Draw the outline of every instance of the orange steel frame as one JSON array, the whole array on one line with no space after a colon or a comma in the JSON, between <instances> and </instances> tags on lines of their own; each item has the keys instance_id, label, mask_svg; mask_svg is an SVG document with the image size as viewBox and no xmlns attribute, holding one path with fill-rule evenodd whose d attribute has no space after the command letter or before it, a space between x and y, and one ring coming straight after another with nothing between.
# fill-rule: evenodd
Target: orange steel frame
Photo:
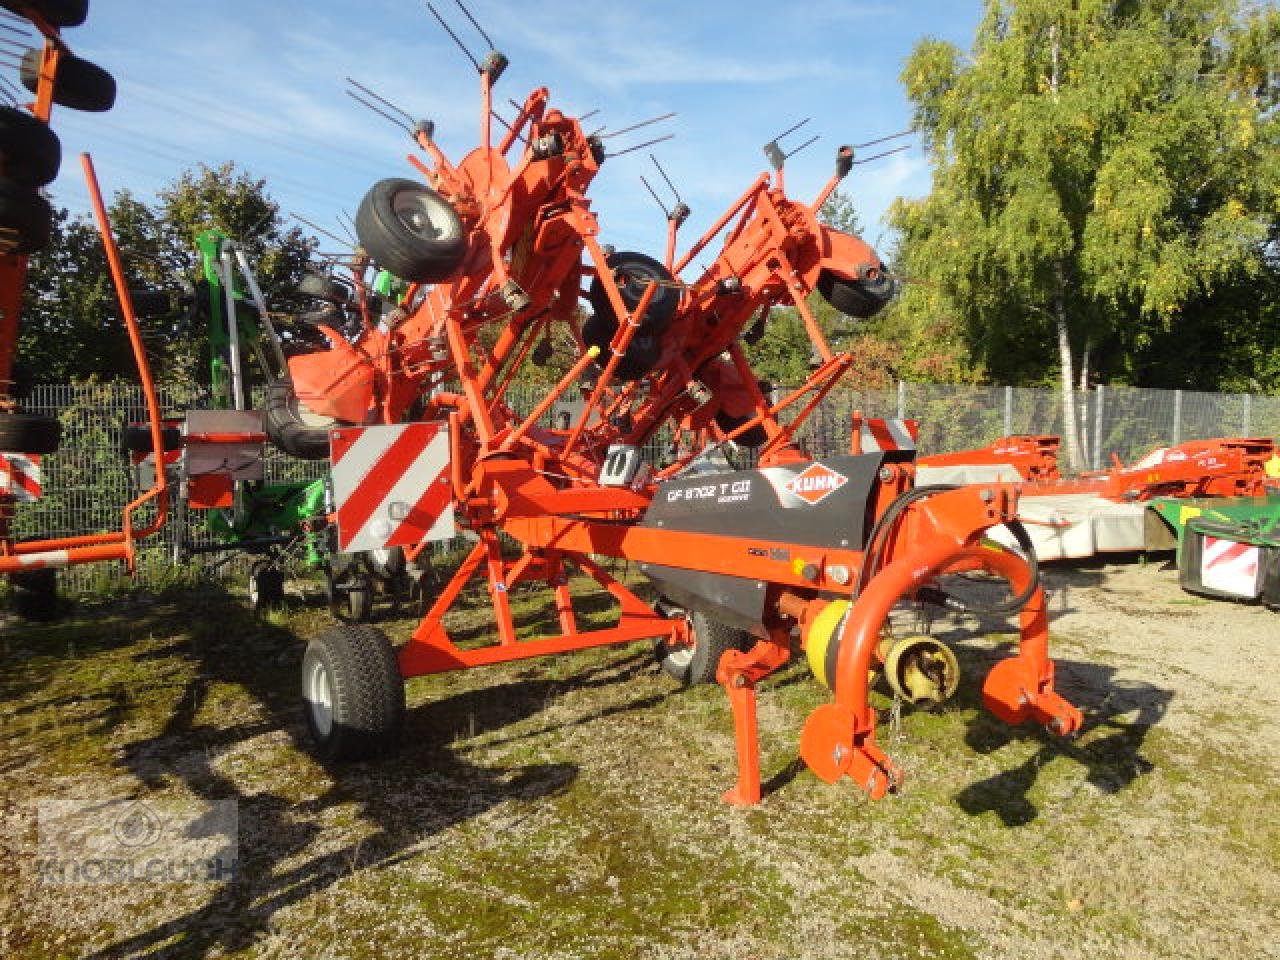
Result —
<instances>
[{"instance_id":1,"label":"orange steel frame","mask_svg":"<svg viewBox=\"0 0 1280 960\"><path fill-rule=\"evenodd\" d=\"M11 532L14 503L11 497L0 495L0 575L34 569L122 559L133 570L136 541L156 533L166 521L168 496L164 469L156 469L154 485L124 507L121 530L83 536L14 542ZM84 153L80 160L143 389L156 464L162 463L163 447L158 400L123 269L91 158ZM0 407L14 409L9 393L28 263L27 255L0 254ZM35 101L29 107L34 116L47 124L51 114L57 65L66 50L57 30L35 12L25 12L45 37ZM151 522L141 527L134 526L134 515L143 505L154 502L156 513Z\"/></svg>"},{"instance_id":2,"label":"orange steel frame","mask_svg":"<svg viewBox=\"0 0 1280 960\"><path fill-rule=\"evenodd\" d=\"M1016 517L1017 491L1008 485L949 490L910 506L892 529L882 568L858 595L854 588L866 558L858 545L835 549L639 526L660 484L685 466L694 452L628 486L602 486L597 479L610 446L642 444L668 423L682 436L724 442L758 426L767 434L761 466L807 462L794 442L796 430L855 360L830 348L807 302L823 268L852 280L876 277L883 265L866 243L820 224L815 214L842 176L839 170L811 205L789 199L781 175L763 174L678 261L673 222L666 249L681 302L663 337L663 357L649 374L631 383L614 382L617 368L658 289L654 280L630 311L609 268L585 191L603 159L597 142L584 135L579 122L550 107L545 88L530 93L506 136L495 147L489 120L493 77L483 70L481 144L454 167L423 131L417 137L430 162L410 161L458 210L469 235L468 253L453 277L428 289L410 288L405 317L389 331L367 326L353 344L329 330L332 348L288 361L298 395L311 409L357 423L401 421L428 384L436 384L419 417L449 422L454 516L477 540L400 653L401 673L408 677L656 637L678 646L692 641L685 619L666 616L602 568L595 557L614 557L757 580L766 594L766 634L748 652L726 654L718 670L734 711L740 778L725 799L744 805L760 799L754 684L791 657L793 632L833 599L855 600L842 637L837 701L810 718L801 741L804 758L826 780L849 775L874 798L898 783L899 773L874 744L875 715L867 705L867 667L891 606L944 570L983 567L1024 586L1029 570L1018 556L982 545L985 530ZM1021 652L990 673L984 690L989 707L1013 722L1036 719L1068 734L1080 725L1080 713L1053 693L1042 595L1038 590L1021 616ZM822 362L805 384L773 403L758 388L737 338L756 312L780 303L799 311ZM532 344L554 322L572 333L580 357L527 417L520 418L506 402L506 388ZM689 386L724 354L755 412L727 435ZM468 583L483 576L494 608L496 643L465 649L452 642L443 620ZM580 341L576 312L583 279L598 276L620 323L607 351L599 355ZM512 589L531 582L546 585L560 631L537 639L519 639L509 600ZM584 630L575 613L569 573L582 571L617 600L620 610L616 626ZM568 429L547 429L538 420L603 357L582 412ZM912 484L911 464L886 464L873 497L875 517ZM690 284L678 276L721 234L724 244L710 265ZM552 134L560 136L565 150L550 159L536 159L532 146ZM782 546L803 564L770 559L770 549ZM503 549L503 537L522 548L514 560ZM483 344L476 334L487 325L499 331ZM455 391L437 388L446 379L461 384Z\"/></svg>"}]
</instances>

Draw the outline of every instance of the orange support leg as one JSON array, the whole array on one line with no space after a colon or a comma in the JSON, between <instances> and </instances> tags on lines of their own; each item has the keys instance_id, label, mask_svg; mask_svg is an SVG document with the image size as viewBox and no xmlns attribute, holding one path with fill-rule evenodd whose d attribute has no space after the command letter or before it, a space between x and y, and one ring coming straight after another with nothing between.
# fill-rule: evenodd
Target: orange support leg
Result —
<instances>
[{"instance_id":1,"label":"orange support leg","mask_svg":"<svg viewBox=\"0 0 1280 960\"><path fill-rule=\"evenodd\" d=\"M787 663L790 657L788 637L784 634L780 637L774 636L758 642L747 652L729 650L722 656L717 672L717 679L728 695L734 719L738 769L737 784L723 795L724 801L732 805L745 806L759 804L761 797L758 732L755 685L761 679Z\"/></svg>"}]
</instances>

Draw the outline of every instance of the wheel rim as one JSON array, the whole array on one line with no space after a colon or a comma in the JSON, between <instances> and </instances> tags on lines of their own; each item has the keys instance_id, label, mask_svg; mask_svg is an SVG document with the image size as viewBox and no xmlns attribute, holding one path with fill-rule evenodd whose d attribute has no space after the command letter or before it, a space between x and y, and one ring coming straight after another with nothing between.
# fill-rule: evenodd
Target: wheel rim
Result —
<instances>
[{"instance_id":1,"label":"wheel rim","mask_svg":"<svg viewBox=\"0 0 1280 960\"><path fill-rule=\"evenodd\" d=\"M303 402L295 396L294 402L297 419L307 428L327 428L332 426L336 423L336 419L330 416L315 413Z\"/></svg>"},{"instance_id":2,"label":"wheel rim","mask_svg":"<svg viewBox=\"0 0 1280 960\"><path fill-rule=\"evenodd\" d=\"M311 667L307 674L305 696L314 727L319 736L327 737L333 729L333 710L332 687L328 669L323 661L317 660Z\"/></svg>"},{"instance_id":3,"label":"wheel rim","mask_svg":"<svg viewBox=\"0 0 1280 960\"><path fill-rule=\"evenodd\" d=\"M433 220L433 212L428 198L424 195L416 192L400 191L392 198L392 210L398 221L409 232L420 239L433 240L439 239L445 233Z\"/></svg>"},{"instance_id":4,"label":"wheel rim","mask_svg":"<svg viewBox=\"0 0 1280 960\"><path fill-rule=\"evenodd\" d=\"M683 671L690 666L695 652L696 642L696 634L693 629L692 619L685 616L685 621L688 626L690 642L687 646L668 647L664 660L669 667L678 671Z\"/></svg>"}]
</instances>

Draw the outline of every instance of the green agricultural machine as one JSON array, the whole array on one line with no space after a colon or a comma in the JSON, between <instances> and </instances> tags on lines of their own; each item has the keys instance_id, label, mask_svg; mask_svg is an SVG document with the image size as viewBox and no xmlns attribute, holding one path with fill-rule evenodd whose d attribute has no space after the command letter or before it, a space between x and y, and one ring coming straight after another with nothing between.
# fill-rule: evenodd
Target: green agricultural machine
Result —
<instances>
[{"instance_id":1,"label":"green agricultural machine","mask_svg":"<svg viewBox=\"0 0 1280 960\"><path fill-rule=\"evenodd\" d=\"M1163 536L1165 546L1176 546L1180 585L1188 592L1208 597L1258 603L1280 612L1280 488L1262 497L1162 498L1151 501L1148 510L1148 545L1159 544Z\"/></svg>"}]
</instances>

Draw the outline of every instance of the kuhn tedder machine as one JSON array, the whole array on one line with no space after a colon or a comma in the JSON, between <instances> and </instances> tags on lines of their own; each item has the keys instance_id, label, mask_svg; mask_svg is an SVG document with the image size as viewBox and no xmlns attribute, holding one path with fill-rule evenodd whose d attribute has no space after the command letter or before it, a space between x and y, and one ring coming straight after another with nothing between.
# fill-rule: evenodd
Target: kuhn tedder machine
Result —
<instances>
[{"instance_id":1,"label":"kuhn tedder machine","mask_svg":"<svg viewBox=\"0 0 1280 960\"><path fill-rule=\"evenodd\" d=\"M426 159L409 158L424 180L386 179L369 190L355 218L362 251L408 284L394 309L366 319L358 333L328 328L329 349L289 358L296 430L328 428L340 549L421 549L461 531L473 544L401 650L370 625L337 625L308 644L302 678L307 722L323 758L362 756L389 741L403 717L405 678L611 644L656 639L671 669L690 681L717 679L729 694L737 732L739 777L725 799L745 805L760 800L755 685L802 649L835 700L815 710L804 725L800 754L817 775L832 783L846 775L875 798L896 787L901 772L876 744L876 714L868 702L869 672L882 666L892 687L910 700L941 700L954 690L958 670L951 650L929 637L894 638L885 628L891 610L954 570L986 570L1008 579L1012 594L1002 609L1020 612L1021 647L984 678L984 704L1007 723L1037 722L1065 735L1078 729L1082 715L1055 692L1045 605L1034 562L987 539L988 529L1016 523L1018 493L1009 485L915 487L910 452L879 452L811 459L795 443L797 429L857 359L831 350L807 302L815 290L848 314L870 317L890 300L894 282L871 247L818 221L816 212L855 162L852 148L839 149L835 174L812 203L797 202L784 189L784 155L776 140L765 149L772 166L679 258L676 233L689 212L682 204L671 211L665 261L603 247L586 192L608 156L602 140L552 104L547 89L534 89L502 132L494 129L493 89L508 61L494 49L477 64L481 96L480 146L455 163L435 144L431 123L418 123L412 133ZM798 310L822 362L803 385L779 398L768 398L751 370L739 339L777 305ZM548 352L551 335L575 346L562 379L523 417L508 403L508 387L532 351ZM472 578L484 577L492 601L495 641L479 647L454 643L444 618ZM559 632L533 639L518 634L509 599L514 588L542 586ZM587 629L574 606L579 573L595 581L619 606L615 625ZM626 558L648 575L661 599L648 603L605 569L599 558ZM732 442L758 447L758 469L735 470L714 451ZM672 462L647 462L644 445L664 427L674 432ZM569 424L547 424L547 413L564 398L581 402ZM686 280L690 264L719 239L713 261ZM357 272L358 300L368 294Z\"/></svg>"}]
</instances>

